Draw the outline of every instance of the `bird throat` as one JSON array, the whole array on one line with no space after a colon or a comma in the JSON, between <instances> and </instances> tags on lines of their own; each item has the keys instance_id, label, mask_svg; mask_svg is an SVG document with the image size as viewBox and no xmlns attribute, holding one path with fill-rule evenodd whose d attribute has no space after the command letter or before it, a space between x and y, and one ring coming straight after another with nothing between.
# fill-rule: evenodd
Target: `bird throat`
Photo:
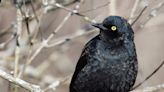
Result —
<instances>
[{"instance_id":1,"label":"bird throat","mask_svg":"<svg viewBox=\"0 0 164 92\"><path fill-rule=\"evenodd\" d=\"M122 44L124 38L122 37L124 36L113 36L112 34L110 35L103 32L102 31L99 35L100 39L110 44L111 46L111 44L117 46Z\"/></svg>"}]
</instances>

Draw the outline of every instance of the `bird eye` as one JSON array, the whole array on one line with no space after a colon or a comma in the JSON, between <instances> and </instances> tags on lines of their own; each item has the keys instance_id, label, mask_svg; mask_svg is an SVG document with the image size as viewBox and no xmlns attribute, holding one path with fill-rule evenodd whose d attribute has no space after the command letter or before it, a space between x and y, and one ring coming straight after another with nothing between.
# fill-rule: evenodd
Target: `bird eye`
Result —
<instances>
[{"instance_id":1,"label":"bird eye","mask_svg":"<svg viewBox=\"0 0 164 92\"><path fill-rule=\"evenodd\" d=\"M117 29L117 27L115 26L111 26L111 30L114 31L118 30Z\"/></svg>"}]
</instances>

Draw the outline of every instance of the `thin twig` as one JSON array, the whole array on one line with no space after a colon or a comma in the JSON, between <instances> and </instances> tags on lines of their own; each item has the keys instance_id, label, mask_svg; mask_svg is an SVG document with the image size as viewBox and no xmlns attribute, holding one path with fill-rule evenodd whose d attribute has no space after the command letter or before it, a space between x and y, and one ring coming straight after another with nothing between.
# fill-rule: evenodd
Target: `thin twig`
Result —
<instances>
[{"instance_id":1,"label":"thin twig","mask_svg":"<svg viewBox=\"0 0 164 92\"><path fill-rule=\"evenodd\" d=\"M135 0L135 2L132 9L129 19L129 23L131 24L132 22L133 17L134 18L135 11L136 11L140 0Z\"/></svg>"},{"instance_id":2,"label":"thin twig","mask_svg":"<svg viewBox=\"0 0 164 92\"><path fill-rule=\"evenodd\" d=\"M29 17L25 17L25 22L27 30L28 35L30 35L31 31L30 33L29 22Z\"/></svg>"},{"instance_id":3,"label":"thin twig","mask_svg":"<svg viewBox=\"0 0 164 92\"><path fill-rule=\"evenodd\" d=\"M29 65L32 61L40 52L44 47L47 47L49 41L53 38L57 31L58 32L60 30L67 21L72 15L72 12L69 12L63 20L59 25L53 32L54 33L50 34L50 36L45 40L43 40L42 44L41 44L39 48L38 46L38 48L28 61L27 64ZM81 7L79 5L84 1L82 0L81 1L81 2L75 6L75 11L76 11Z\"/></svg>"},{"instance_id":4,"label":"thin twig","mask_svg":"<svg viewBox=\"0 0 164 92\"><path fill-rule=\"evenodd\" d=\"M28 14L29 12L26 10L26 12L25 11L23 11L22 7L18 7L18 10L20 10L20 12L22 16L22 22L24 20L27 28L27 33L28 33L28 35L30 35L30 28L29 28L29 14ZM24 1L25 2L25 1ZM24 4L25 4L25 3ZM35 16L35 15L34 16Z\"/></svg>"},{"instance_id":5,"label":"thin twig","mask_svg":"<svg viewBox=\"0 0 164 92\"><path fill-rule=\"evenodd\" d=\"M50 89L56 90L56 87L60 85L60 81L56 81L54 82L44 89L44 91L46 91Z\"/></svg>"},{"instance_id":6,"label":"thin twig","mask_svg":"<svg viewBox=\"0 0 164 92\"><path fill-rule=\"evenodd\" d=\"M16 43L15 54L14 67L14 77L16 78L18 75L19 65L20 51L20 46L19 42L20 40L20 36L22 32L22 18L21 9L19 6L17 9L17 22L16 29L17 33L15 34L17 34L16 39ZM14 92L17 92L18 91L17 86L14 86Z\"/></svg>"},{"instance_id":7,"label":"thin twig","mask_svg":"<svg viewBox=\"0 0 164 92\"><path fill-rule=\"evenodd\" d=\"M133 87L131 90L133 90L137 88L142 85L142 84L153 76L164 64L164 60L153 72L140 83Z\"/></svg>"},{"instance_id":8,"label":"thin twig","mask_svg":"<svg viewBox=\"0 0 164 92\"><path fill-rule=\"evenodd\" d=\"M0 33L0 37L1 37L9 33L13 33L12 32L8 32L14 27L14 24L12 22L9 26L4 29L2 29Z\"/></svg>"},{"instance_id":9,"label":"thin twig","mask_svg":"<svg viewBox=\"0 0 164 92\"><path fill-rule=\"evenodd\" d=\"M0 44L0 49L6 48L4 47L9 44L11 41L15 39L16 35L16 33L12 33L14 34L12 35L4 42Z\"/></svg>"},{"instance_id":10,"label":"thin twig","mask_svg":"<svg viewBox=\"0 0 164 92\"><path fill-rule=\"evenodd\" d=\"M49 4L50 6L54 6L55 8L55 6L65 10L72 13L73 14L74 14L81 17L85 20L91 23L96 23L96 21L82 14L75 10L70 9L66 7L65 7L62 5L58 3L54 3L56 4Z\"/></svg>"},{"instance_id":11,"label":"thin twig","mask_svg":"<svg viewBox=\"0 0 164 92\"><path fill-rule=\"evenodd\" d=\"M39 23L39 19L36 14L36 11L34 7L33 0L31 0L31 3L30 4L32 8L33 13L37 23Z\"/></svg>"},{"instance_id":12,"label":"thin twig","mask_svg":"<svg viewBox=\"0 0 164 92\"><path fill-rule=\"evenodd\" d=\"M131 26L133 26L141 16L148 6L147 7L146 5L137 17L132 23Z\"/></svg>"},{"instance_id":13,"label":"thin twig","mask_svg":"<svg viewBox=\"0 0 164 92\"><path fill-rule=\"evenodd\" d=\"M47 45L46 49L47 48L53 47L59 45L60 45L72 40L85 35L94 33L95 32L96 32L95 28L94 30L92 30L85 32L86 31L81 32L77 32L68 36L64 37L65 38L60 38L60 40L57 40L55 43Z\"/></svg>"},{"instance_id":14,"label":"thin twig","mask_svg":"<svg viewBox=\"0 0 164 92\"><path fill-rule=\"evenodd\" d=\"M17 77L18 73L19 61L20 53L20 49L19 45L17 44L15 51L15 62L14 66L15 64L14 69L14 77ZM18 43L18 39L17 38L17 43Z\"/></svg>"},{"instance_id":15,"label":"thin twig","mask_svg":"<svg viewBox=\"0 0 164 92\"><path fill-rule=\"evenodd\" d=\"M37 16L39 21L36 28L35 29L33 37L31 38L31 42L34 43L36 38L40 31L40 27L42 18L43 18L46 13L43 13L44 9L43 11L42 7L39 11L38 9L39 12L43 12L36 15L39 15ZM34 16L35 16L35 15L34 14Z\"/></svg>"},{"instance_id":16,"label":"thin twig","mask_svg":"<svg viewBox=\"0 0 164 92\"><path fill-rule=\"evenodd\" d=\"M116 15L116 0L110 0L108 1L112 4L109 5L109 11L110 9L109 15Z\"/></svg>"},{"instance_id":17,"label":"thin twig","mask_svg":"<svg viewBox=\"0 0 164 92\"><path fill-rule=\"evenodd\" d=\"M24 70L25 72L26 67L28 64L29 59L32 52L32 46L34 42L33 41L36 37L38 32L39 31L37 31L35 35L33 37L30 31L29 22L30 18L28 13L30 12L23 12L22 8L21 10L21 13L24 17L24 19L26 26L28 34L28 39L29 41L27 42L30 42L28 53L27 60L27 62L26 62L21 70L18 75L18 78L21 78L24 74ZM32 8L34 16L34 20L35 18L38 25L37 28L37 30L41 29L40 28L40 21L37 15L36 14L35 7L34 9L33 1L31 0L30 4ZM44 14L43 12L40 16L40 20L42 17L43 13Z\"/></svg>"},{"instance_id":18,"label":"thin twig","mask_svg":"<svg viewBox=\"0 0 164 92\"><path fill-rule=\"evenodd\" d=\"M27 66L27 62L26 62L21 69L18 75L18 78L20 78L24 76L24 73ZM28 50L29 48L27 57L26 61L28 61L28 59L29 59L32 52L32 46L30 46L32 45L28 46Z\"/></svg>"},{"instance_id":19,"label":"thin twig","mask_svg":"<svg viewBox=\"0 0 164 92\"><path fill-rule=\"evenodd\" d=\"M25 81L18 78L16 78L2 70L0 70L0 77L10 82L22 87L27 90L31 91L32 92L43 92L43 91L40 87L40 86L32 84L29 83Z\"/></svg>"},{"instance_id":20,"label":"thin twig","mask_svg":"<svg viewBox=\"0 0 164 92\"><path fill-rule=\"evenodd\" d=\"M157 85L152 87L147 87L143 89L143 92L159 92L160 91L161 92L162 89L164 89L164 84L159 84L161 85Z\"/></svg>"},{"instance_id":21,"label":"thin twig","mask_svg":"<svg viewBox=\"0 0 164 92\"><path fill-rule=\"evenodd\" d=\"M14 77L17 77L18 72L18 68L20 55L20 47L19 43L20 37L22 30L22 18L21 14L20 9L17 9L17 23L16 28L17 32L16 43L15 56L15 62L14 73Z\"/></svg>"},{"instance_id":22,"label":"thin twig","mask_svg":"<svg viewBox=\"0 0 164 92\"><path fill-rule=\"evenodd\" d=\"M52 83L50 85L43 89L45 91L49 90L50 89L56 89L57 86L65 84L65 82L66 82L71 78L72 74L69 75L65 77L60 79L59 80Z\"/></svg>"},{"instance_id":23,"label":"thin twig","mask_svg":"<svg viewBox=\"0 0 164 92\"><path fill-rule=\"evenodd\" d=\"M95 8L83 11L80 11L80 13L85 13L93 11L98 9L103 8L109 5L111 3L109 2L108 2L103 5L96 7Z\"/></svg>"},{"instance_id":24,"label":"thin twig","mask_svg":"<svg viewBox=\"0 0 164 92\"><path fill-rule=\"evenodd\" d=\"M157 16L158 11L164 6L164 2L160 2L157 6L156 4L156 7L152 9L148 16L147 17L146 21L140 25L140 28L143 28L145 24L149 22L153 17Z\"/></svg>"}]
</instances>

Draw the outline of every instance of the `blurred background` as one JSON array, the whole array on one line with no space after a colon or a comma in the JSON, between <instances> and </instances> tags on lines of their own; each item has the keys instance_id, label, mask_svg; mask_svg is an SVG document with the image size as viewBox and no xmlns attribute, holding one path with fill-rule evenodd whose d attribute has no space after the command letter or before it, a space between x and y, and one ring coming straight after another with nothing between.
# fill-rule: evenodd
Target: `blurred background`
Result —
<instances>
[{"instance_id":1,"label":"blurred background","mask_svg":"<svg viewBox=\"0 0 164 92\"><path fill-rule=\"evenodd\" d=\"M0 70L2 70L9 74L15 78L19 78L29 83L33 84L38 85L46 92L69 92L69 84L77 62L83 48L86 43L93 37L98 34L98 30L91 26L92 23L98 23L103 21L107 17L111 15L116 15L121 16L128 20L129 22L134 24L132 26L134 30L135 34L135 42L137 51L139 66L139 71L137 79L136 84L140 83L142 81L149 75L161 64L164 59L164 0L1 0L0 7ZM142 88L143 89L150 86L155 87L158 85L164 85L164 67L161 67L159 71L152 76L151 78L138 88L134 90L137 92L143 92ZM0 92L28 92L30 91L22 87L16 85L1 77L0 80ZM158 92L164 92L160 86ZM135 20L138 20L134 23Z\"/></svg>"}]
</instances>

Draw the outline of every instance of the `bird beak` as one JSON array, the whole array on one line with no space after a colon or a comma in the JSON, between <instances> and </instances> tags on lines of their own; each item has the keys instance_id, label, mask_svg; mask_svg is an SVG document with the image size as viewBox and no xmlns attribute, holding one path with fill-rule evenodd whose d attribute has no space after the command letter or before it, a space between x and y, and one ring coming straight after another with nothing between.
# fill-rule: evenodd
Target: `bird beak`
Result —
<instances>
[{"instance_id":1,"label":"bird beak","mask_svg":"<svg viewBox=\"0 0 164 92\"><path fill-rule=\"evenodd\" d=\"M95 23L97 24L93 24L91 25L102 30L107 30L107 28L106 28L100 23Z\"/></svg>"}]
</instances>

